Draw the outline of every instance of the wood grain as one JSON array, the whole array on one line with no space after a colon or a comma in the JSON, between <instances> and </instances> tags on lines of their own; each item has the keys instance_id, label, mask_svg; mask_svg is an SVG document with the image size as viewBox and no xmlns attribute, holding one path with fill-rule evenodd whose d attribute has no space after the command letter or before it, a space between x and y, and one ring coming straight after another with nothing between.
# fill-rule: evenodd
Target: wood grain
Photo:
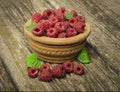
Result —
<instances>
[{"instance_id":1,"label":"wood grain","mask_svg":"<svg viewBox=\"0 0 120 92\"><path fill-rule=\"evenodd\" d=\"M0 67L2 67L3 71L1 75L0 76L0 90L9 90L30 91L119 91L120 89L120 40L120 10L119 12L120 6L119 7L120 1L118 0L64 0L52 0L0 0L0 61L3 63L0 63ZM50 8L55 9L62 6L69 10L70 9L74 9L80 14L84 16L85 16L86 20L91 24L91 33L87 40L87 44L86 46L88 49L91 59L91 63L89 64L85 64L83 65L85 69L85 74L81 76L78 76L74 74L73 73L66 76L66 78L62 79L55 79L51 82L49 83L38 81L38 79L32 79L28 77L27 72L27 68L24 61L25 61L26 56L31 53L31 51L30 47L26 44L26 40L24 34L23 25L27 20L31 18L31 15L35 12L41 12L45 9ZM80 62L77 61L73 62L75 63L75 64ZM6 78L2 77L6 75Z\"/></svg>"}]
</instances>

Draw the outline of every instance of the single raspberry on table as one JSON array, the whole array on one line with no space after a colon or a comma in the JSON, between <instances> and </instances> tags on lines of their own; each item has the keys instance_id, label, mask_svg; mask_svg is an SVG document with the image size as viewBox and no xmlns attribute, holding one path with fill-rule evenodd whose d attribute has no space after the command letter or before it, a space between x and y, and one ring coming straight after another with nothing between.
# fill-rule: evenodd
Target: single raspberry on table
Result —
<instances>
[{"instance_id":1,"label":"single raspberry on table","mask_svg":"<svg viewBox=\"0 0 120 92\"><path fill-rule=\"evenodd\" d=\"M32 33L37 36L43 36L43 30L42 30L37 26L32 29Z\"/></svg>"},{"instance_id":2,"label":"single raspberry on table","mask_svg":"<svg viewBox=\"0 0 120 92\"><path fill-rule=\"evenodd\" d=\"M59 33L57 37L58 38L66 38L67 36L66 32L61 32L63 33Z\"/></svg>"},{"instance_id":3,"label":"single raspberry on table","mask_svg":"<svg viewBox=\"0 0 120 92\"><path fill-rule=\"evenodd\" d=\"M64 77L65 75L65 70L63 66L63 65L60 64L55 66L52 68L52 71L53 77L60 78Z\"/></svg>"},{"instance_id":4,"label":"single raspberry on table","mask_svg":"<svg viewBox=\"0 0 120 92\"><path fill-rule=\"evenodd\" d=\"M66 30L67 36L67 37L71 37L77 35L77 31L73 28L69 28Z\"/></svg>"},{"instance_id":5,"label":"single raspberry on table","mask_svg":"<svg viewBox=\"0 0 120 92\"><path fill-rule=\"evenodd\" d=\"M42 15L44 19L48 19L55 16L55 11L51 9L48 9L42 12L44 13Z\"/></svg>"},{"instance_id":6,"label":"single raspberry on table","mask_svg":"<svg viewBox=\"0 0 120 92\"><path fill-rule=\"evenodd\" d=\"M50 66L47 64L42 64L42 66L40 68L40 72L47 71L45 70L50 71L51 71Z\"/></svg>"},{"instance_id":7,"label":"single raspberry on table","mask_svg":"<svg viewBox=\"0 0 120 92\"><path fill-rule=\"evenodd\" d=\"M63 65L65 69L66 72L69 73L73 72L74 66L73 62L71 61L67 61L63 63Z\"/></svg>"},{"instance_id":8,"label":"single raspberry on table","mask_svg":"<svg viewBox=\"0 0 120 92\"><path fill-rule=\"evenodd\" d=\"M67 27L65 26L63 22L57 22L55 25L56 30L59 32L65 32Z\"/></svg>"},{"instance_id":9,"label":"single raspberry on table","mask_svg":"<svg viewBox=\"0 0 120 92\"><path fill-rule=\"evenodd\" d=\"M74 25L75 30L79 33L82 33L84 31L85 23L81 22L76 22Z\"/></svg>"},{"instance_id":10,"label":"single raspberry on table","mask_svg":"<svg viewBox=\"0 0 120 92\"><path fill-rule=\"evenodd\" d=\"M42 71L38 77L39 80L44 81L51 81L52 79L52 75L51 71L45 70L46 71Z\"/></svg>"},{"instance_id":11,"label":"single raspberry on table","mask_svg":"<svg viewBox=\"0 0 120 92\"><path fill-rule=\"evenodd\" d=\"M37 23L42 19L42 15L40 13L36 13L34 14L33 14L32 18L32 22L36 22Z\"/></svg>"},{"instance_id":12,"label":"single raspberry on table","mask_svg":"<svg viewBox=\"0 0 120 92\"><path fill-rule=\"evenodd\" d=\"M49 28L47 31L46 35L48 36L46 37L52 37L53 38L57 37L58 33L58 31L54 28Z\"/></svg>"},{"instance_id":13,"label":"single raspberry on table","mask_svg":"<svg viewBox=\"0 0 120 92\"><path fill-rule=\"evenodd\" d=\"M74 73L78 75L82 75L84 73L84 69L82 65L78 64L79 65L74 65Z\"/></svg>"},{"instance_id":14,"label":"single raspberry on table","mask_svg":"<svg viewBox=\"0 0 120 92\"><path fill-rule=\"evenodd\" d=\"M77 12L74 10L72 10L69 12L73 14L73 18L74 17L78 16Z\"/></svg>"},{"instance_id":15,"label":"single raspberry on table","mask_svg":"<svg viewBox=\"0 0 120 92\"><path fill-rule=\"evenodd\" d=\"M85 17L81 16L76 16L76 19L80 22L86 23L85 22Z\"/></svg>"},{"instance_id":16,"label":"single raspberry on table","mask_svg":"<svg viewBox=\"0 0 120 92\"><path fill-rule=\"evenodd\" d=\"M28 73L29 77L34 78L36 78L38 75L38 71L39 73L38 69L31 67L33 68L28 68Z\"/></svg>"},{"instance_id":17,"label":"single raspberry on table","mask_svg":"<svg viewBox=\"0 0 120 92\"><path fill-rule=\"evenodd\" d=\"M69 19L69 24L72 28L74 25L77 21L78 20L74 17L73 17Z\"/></svg>"}]
</instances>

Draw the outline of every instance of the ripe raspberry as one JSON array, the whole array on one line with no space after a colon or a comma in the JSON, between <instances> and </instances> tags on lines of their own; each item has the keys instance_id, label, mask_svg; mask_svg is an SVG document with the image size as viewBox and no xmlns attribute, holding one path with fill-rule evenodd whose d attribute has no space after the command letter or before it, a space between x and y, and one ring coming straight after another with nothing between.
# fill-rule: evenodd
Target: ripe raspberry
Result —
<instances>
[{"instance_id":1,"label":"ripe raspberry","mask_svg":"<svg viewBox=\"0 0 120 92\"><path fill-rule=\"evenodd\" d=\"M42 64L42 67L41 65L40 70L41 72L46 71L51 71L50 66L47 64Z\"/></svg>"},{"instance_id":2,"label":"ripe raspberry","mask_svg":"<svg viewBox=\"0 0 120 92\"><path fill-rule=\"evenodd\" d=\"M63 22L57 22L55 25L56 30L59 32L64 32L66 29L66 27Z\"/></svg>"},{"instance_id":3,"label":"ripe raspberry","mask_svg":"<svg viewBox=\"0 0 120 92\"><path fill-rule=\"evenodd\" d=\"M73 14L73 17L78 16L77 12L74 10L72 10L69 12Z\"/></svg>"},{"instance_id":4,"label":"ripe raspberry","mask_svg":"<svg viewBox=\"0 0 120 92\"><path fill-rule=\"evenodd\" d=\"M57 14L55 15L60 14L64 15L66 11L64 7L61 7L57 9L56 13Z\"/></svg>"},{"instance_id":5,"label":"ripe raspberry","mask_svg":"<svg viewBox=\"0 0 120 92\"><path fill-rule=\"evenodd\" d=\"M77 19L75 17L71 17L73 18L69 19L69 23L71 27L73 27L75 23L76 21L77 23Z\"/></svg>"},{"instance_id":6,"label":"ripe raspberry","mask_svg":"<svg viewBox=\"0 0 120 92\"><path fill-rule=\"evenodd\" d=\"M64 65L59 64L61 65L57 65L52 68L52 71L53 77L61 78L65 76L65 70L63 66Z\"/></svg>"},{"instance_id":7,"label":"ripe raspberry","mask_svg":"<svg viewBox=\"0 0 120 92\"><path fill-rule=\"evenodd\" d=\"M76 16L76 19L80 22L86 23L85 22L85 18L82 16Z\"/></svg>"},{"instance_id":8,"label":"ripe raspberry","mask_svg":"<svg viewBox=\"0 0 120 92\"><path fill-rule=\"evenodd\" d=\"M28 75L32 78L36 78L38 75L38 71L39 73L38 69L34 68L28 68Z\"/></svg>"},{"instance_id":9,"label":"ripe raspberry","mask_svg":"<svg viewBox=\"0 0 120 92\"><path fill-rule=\"evenodd\" d=\"M59 21L64 21L65 20L65 16L64 16L66 11L65 8L61 7L57 9L56 13L56 17L57 17Z\"/></svg>"},{"instance_id":10,"label":"ripe raspberry","mask_svg":"<svg viewBox=\"0 0 120 92\"><path fill-rule=\"evenodd\" d=\"M67 37L71 37L77 35L77 31L73 28L68 28L66 32L67 33Z\"/></svg>"},{"instance_id":11,"label":"ripe raspberry","mask_svg":"<svg viewBox=\"0 0 120 92\"><path fill-rule=\"evenodd\" d=\"M42 30L37 26L32 29L32 33L37 36L43 36L43 30Z\"/></svg>"},{"instance_id":12,"label":"ripe raspberry","mask_svg":"<svg viewBox=\"0 0 120 92\"><path fill-rule=\"evenodd\" d=\"M40 13L36 13L34 14L33 14L32 18L32 22L36 22L37 23L42 19L42 15Z\"/></svg>"},{"instance_id":13,"label":"ripe raspberry","mask_svg":"<svg viewBox=\"0 0 120 92\"><path fill-rule=\"evenodd\" d=\"M58 21L62 22L60 21L65 21L65 17L64 14L58 13L57 12L56 16L58 19Z\"/></svg>"},{"instance_id":14,"label":"ripe raspberry","mask_svg":"<svg viewBox=\"0 0 120 92\"><path fill-rule=\"evenodd\" d=\"M74 72L75 74L80 75L84 73L84 69L82 65L78 64L79 65L74 65Z\"/></svg>"},{"instance_id":15,"label":"ripe raspberry","mask_svg":"<svg viewBox=\"0 0 120 92\"><path fill-rule=\"evenodd\" d=\"M71 73L73 71L74 67L73 63L71 61L67 61L63 63L63 65L65 69L65 70L67 73Z\"/></svg>"},{"instance_id":16,"label":"ripe raspberry","mask_svg":"<svg viewBox=\"0 0 120 92\"><path fill-rule=\"evenodd\" d=\"M47 31L47 37L52 37L53 38L57 37L58 33L58 31L54 28L49 28Z\"/></svg>"},{"instance_id":17,"label":"ripe raspberry","mask_svg":"<svg viewBox=\"0 0 120 92\"><path fill-rule=\"evenodd\" d=\"M42 30L45 30L51 27L52 27L52 23L48 20L41 20L38 24Z\"/></svg>"},{"instance_id":18,"label":"ripe raspberry","mask_svg":"<svg viewBox=\"0 0 120 92\"><path fill-rule=\"evenodd\" d=\"M61 32L63 33L59 33L57 38L66 38L67 36L66 32Z\"/></svg>"},{"instance_id":19,"label":"ripe raspberry","mask_svg":"<svg viewBox=\"0 0 120 92\"><path fill-rule=\"evenodd\" d=\"M55 14L54 10L50 9L48 9L42 12L44 13L42 15L44 19L48 19L55 16Z\"/></svg>"},{"instance_id":20,"label":"ripe raspberry","mask_svg":"<svg viewBox=\"0 0 120 92\"><path fill-rule=\"evenodd\" d=\"M48 20L52 23L52 26L54 26L58 21L57 17L53 17Z\"/></svg>"},{"instance_id":21,"label":"ripe raspberry","mask_svg":"<svg viewBox=\"0 0 120 92\"><path fill-rule=\"evenodd\" d=\"M81 22L76 22L74 25L75 30L79 33L78 34L83 32L84 30L85 24Z\"/></svg>"},{"instance_id":22,"label":"ripe raspberry","mask_svg":"<svg viewBox=\"0 0 120 92\"><path fill-rule=\"evenodd\" d=\"M52 73L49 71L43 71L43 73L42 71L38 77L39 80L46 81L51 81L52 79Z\"/></svg>"}]
</instances>

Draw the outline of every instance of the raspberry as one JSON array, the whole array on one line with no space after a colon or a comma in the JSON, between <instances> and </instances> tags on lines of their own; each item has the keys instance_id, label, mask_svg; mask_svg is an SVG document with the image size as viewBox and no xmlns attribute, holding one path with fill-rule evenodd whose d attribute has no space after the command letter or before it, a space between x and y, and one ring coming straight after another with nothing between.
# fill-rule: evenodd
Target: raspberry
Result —
<instances>
[{"instance_id":1,"label":"raspberry","mask_svg":"<svg viewBox=\"0 0 120 92\"><path fill-rule=\"evenodd\" d=\"M49 28L47 31L47 36L50 37L54 38L57 37L58 33L58 30L57 32L55 28Z\"/></svg>"},{"instance_id":2,"label":"raspberry","mask_svg":"<svg viewBox=\"0 0 120 92\"><path fill-rule=\"evenodd\" d=\"M82 65L78 64L79 65L74 65L74 72L75 74L80 75L84 73L84 69Z\"/></svg>"},{"instance_id":3,"label":"raspberry","mask_svg":"<svg viewBox=\"0 0 120 92\"><path fill-rule=\"evenodd\" d=\"M42 71L38 77L39 80L46 81L51 81L52 79L52 73L49 71L43 71L43 73Z\"/></svg>"},{"instance_id":4,"label":"raspberry","mask_svg":"<svg viewBox=\"0 0 120 92\"><path fill-rule=\"evenodd\" d=\"M50 66L47 64L42 64L42 67L41 65L40 70L41 72L46 71L51 71Z\"/></svg>"},{"instance_id":5,"label":"raspberry","mask_svg":"<svg viewBox=\"0 0 120 92\"><path fill-rule=\"evenodd\" d=\"M42 19L42 15L39 13L35 13L32 17L32 22L36 22L37 23Z\"/></svg>"},{"instance_id":6,"label":"raspberry","mask_svg":"<svg viewBox=\"0 0 120 92\"><path fill-rule=\"evenodd\" d=\"M57 9L56 14L56 15L59 14L63 14L64 15L66 11L64 7L61 7Z\"/></svg>"},{"instance_id":7,"label":"raspberry","mask_svg":"<svg viewBox=\"0 0 120 92\"><path fill-rule=\"evenodd\" d=\"M66 38L67 36L66 32L63 32L58 34L58 38Z\"/></svg>"},{"instance_id":8,"label":"raspberry","mask_svg":"<svg viewBox=\"0 0 120 92\"><path fill-rule=\"evenodd\" d=\"M43 30L42 30L37 26L32 29L32 33L37 36L43 36Z\"/></svg>"},{"instance_id":9,"label":"raspberry","mask_svg":"<svg viewBox=\"0 0 120 92\"><path fill-rule=\"evenodd\" d=\"M75 17L71 17L73 18L69 19L69 23L71 27L73 27L75 23L76 21L77 23L77 19Z\"/></svg>"},{"instance_id":10,"label":"raspberry","mask_svg":"<svg viewBox=\"0 0 120 92\"><path fill-rule=\"evenodd\" d=\"M28 75L32 78L36 78L38 75L38 69L34 68L29 68L28 71Z\"/></svg>"},{"instance_id":11,"label":"raspberry","mask_svg":"<svg viewBox=\"0 0 120 92\"><path fill-rule=\"evenodd\" d=\"M63 63L63 65L65 69L65 70L67 73L71 73L73 70L74 66L72 62L71 61L67 61Z\"/></svg>"},{"instance_id":12,"label":"raspberry","mask_svg":"<svg viewBox=\"0 0 120 92\"><path fill-rule=\"evenodd\" d=\"M74 25L75 30L79 33L82 33L84 30L85 24L81 22L76 22Z\"/></svg>"},{"instance_id":13,"label":"raspberry","mask_svg":"<svg viewBox=\"0 0 120 92\"><path fill-rule=\"evenodd\" d=\"M67 33L67 37L71 37L77 35L77 33L75 29L73 28L68 28L66 32Z\"/></svg>"},{"instance_id":14,"label":"raspberry","mask_svg":"<svg viewBox=\"0 0 120 92\"><path fill-rule=\"evenodd\" d=\"M58 22L59 20L60 22L65 20L65 18L64 14L58 13L57 12L56 17L58 18Z\"/></svg>"},{"instance_id":15,"label":"raspberry","mask_svg":"<svg viewBox=\"0 0 120 92\"><path fill-rule=\"evenodd\" d=\"M82 16L77 16L76 19L80 22L86 23L85 22L85 18Z\"/></svg>"},{"instance_id":16,"label":"raspberry","mask_svg":"<svg viewBox=\"0 0 120 92\"><path fill-rule=\"evenodd\" d=\"M57 22L55 25L56 30L59 32L64 32L66 29L66 27L63 22Z\"/></svg>"},{"instance_id":17,"label":"raspberry","mask_svg":"<svg viewBox=\"0 0 120 92\"><path fill-rule=\"evenodd\" d=\"M58 21L57 17L53 17L48 20L52 23L52 26L54 26Z\"/></svg>"},{"instance_id":18,"label":"raspberry","mask_svg":"<svg viewBox=\"0 0 120 92\"><path fill-rule=\"evenodd\" d=\"M48 20L41 20L38 24L42 30L45 30L51 27L52 27L52 23Z\"/></svg>"},{"instance_id":19,"label":"raspberry","mask_svg":"<svg viewBox=\"0 0 120 92\"><path fill-rule=\"evenodd\" d=\"M78 16L77 12L74 10L72 10L69 12L73 14L73 17Z\"/></svg>"},{"instance_id":20,"label":"raspberry","mask_svg":"<svg viewBox=\"0 0 120 92\"><path fill-rule=\"evenodd\" d=\"M53 77L61 78L65 76L65 70L63 66L63 65L60 64L55 66L52 68L52 71Z\"/></svg>"},{"instance_id":21,"label":"raspberry","mask_svg":"<svg viewBox=\"0 0 120 92\"><path fill-rule=\"evenodd\" d=\"M42 12L44 13L42 15L44 19L48 19L55 16L55 14L54 10L50 9L48 9Z\"/></svg>"}]
</instances>

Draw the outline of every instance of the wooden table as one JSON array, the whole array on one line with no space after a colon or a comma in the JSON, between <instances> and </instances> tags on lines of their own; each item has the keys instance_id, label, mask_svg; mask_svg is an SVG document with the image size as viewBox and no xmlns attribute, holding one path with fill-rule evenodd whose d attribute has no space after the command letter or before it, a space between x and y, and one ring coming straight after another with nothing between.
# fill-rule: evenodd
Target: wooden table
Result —
<instances>
[{"instance_id":1,"label":"wooden table","mask_svg":"<svg viewBox=\"0 0 120 92\"><path fill-rule=\"evenodd\" d=\"M89 91L120 91L120 0L0 0L0 91L12 91L14 90L25 91L29 90L34 91ZM36 12L36 11L41 12L45 9L49 8L56 9L61 6L65 7L67 9L74 9L80 14L86 17L87 22L90 23L91 27L91 31L92 31L89 37L88 37L86 46L88 49L91 59L91 63L89 64L85 64L83 65L85 69L85 74L81 76L78 76L74 74L73 73L66 76L66 78L60 79L55 79L51 82L50 83L46 82L38 81L38 79L32 79L28 77L27 72L27 68L25 64L25 59L27 55L31 53L31 49L29 47L26 43L26 40L24 35L23 24L29 19L30 19L32 14ZM80 62L76 62L74 63L78 63Z\"/></svg>"}]
</instances>

